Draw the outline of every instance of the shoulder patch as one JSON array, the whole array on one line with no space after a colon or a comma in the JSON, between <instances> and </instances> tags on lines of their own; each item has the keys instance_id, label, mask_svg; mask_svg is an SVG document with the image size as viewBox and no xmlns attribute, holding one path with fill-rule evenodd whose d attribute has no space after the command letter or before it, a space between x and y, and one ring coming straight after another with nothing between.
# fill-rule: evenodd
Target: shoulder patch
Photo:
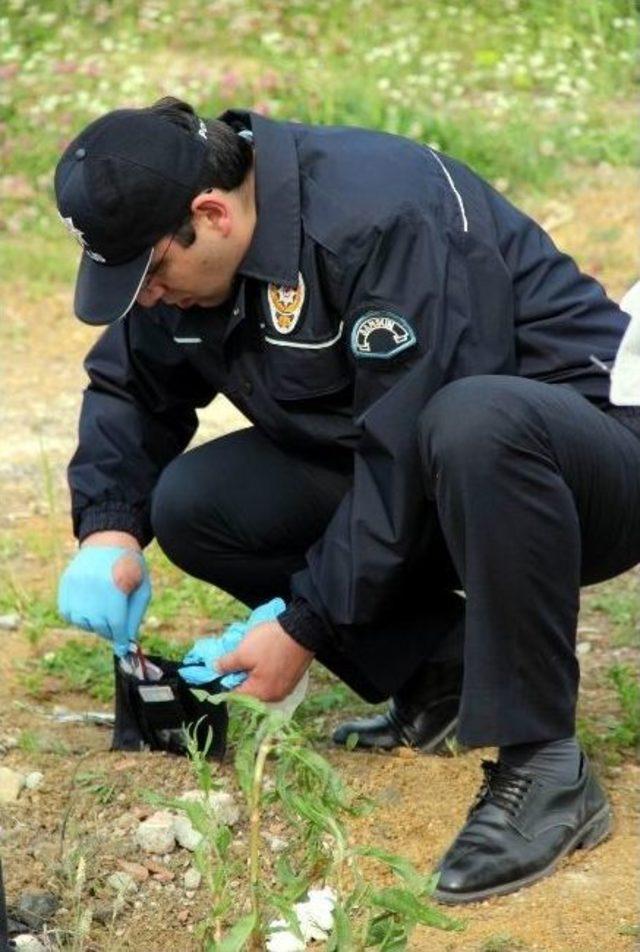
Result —
<instances>
[{"instance_id":1,"label":"shoulder patch","mask_svg":"<svg viewBox=\"0 0 640 952\"><path fill-rule=\"evenodd\" d=\"M351 335L351 350L356 358L390 359L403 351L416 345L416 336L408 322L402 317L390 311L382 310L370 310L360 316L353 327Z\"/></svg>"},{"instance_id":2,"label":"shoulder patch","mask_svg":"<svg viewBox=\"0 0 640 952\"><path fill-rule=\"evenodd\" d=\"M306 287L301 273L298 272L298 286L290 287L269 283L267 290L267 295L270 314L273 327L281 334L288 334L292 332L298 323L304 303L306 294Z\"/></svg>"}]
</instances>

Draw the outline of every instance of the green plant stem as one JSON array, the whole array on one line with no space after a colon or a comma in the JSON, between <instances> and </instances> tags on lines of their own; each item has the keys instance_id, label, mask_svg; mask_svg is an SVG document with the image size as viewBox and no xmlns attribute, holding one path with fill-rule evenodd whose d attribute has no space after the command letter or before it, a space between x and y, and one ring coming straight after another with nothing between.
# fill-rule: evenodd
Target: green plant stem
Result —
<instances>
[{"instance_id":1,"label":"green plant stem","mask_svg":"<svg viewBox=\"0 0 640 952\"><path fill-rule=\"evenodd\" d=\"M249 838L249 876L252 907L255 917L255 923L254 934L256 942L259 942L264 931L261 918L260 887L259 881L260 875L261 805L262 787L266 760L274 745L274 735L267 735L260 743L256 756L251 793L251 804Z\"/></svg>"}]
</instances>

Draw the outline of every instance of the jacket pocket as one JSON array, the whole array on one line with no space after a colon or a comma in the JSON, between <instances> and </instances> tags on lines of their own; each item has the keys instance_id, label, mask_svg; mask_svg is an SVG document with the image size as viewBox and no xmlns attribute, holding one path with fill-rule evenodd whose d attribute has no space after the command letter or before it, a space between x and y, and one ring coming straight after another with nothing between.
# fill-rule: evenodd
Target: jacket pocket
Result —
<instances>
[{"instance_id":1,"label":"jacket pocket","mask_svg":"<svg viewBox=\"0 0 640 952\"><path fill-rule=\"evenodd\" d=\"M293 401L310 399L342 390L350 383L351 375L349 363L344 348L344 323L342 322L332 336L315 340L290 340L267 331L264 336L266 375L269 388L275 399L283 401Z\"/></svg>"}]
</instances>

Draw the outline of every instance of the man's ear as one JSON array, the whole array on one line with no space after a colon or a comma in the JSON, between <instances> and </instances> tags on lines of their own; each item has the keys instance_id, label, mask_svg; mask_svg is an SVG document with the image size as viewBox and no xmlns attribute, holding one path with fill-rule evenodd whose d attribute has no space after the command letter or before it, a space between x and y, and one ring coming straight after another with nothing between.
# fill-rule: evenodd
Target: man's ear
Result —
<instances>
[{"instance_id":1,"label":"man's ear","mask_svg":"<svg viewBox=\"0 0 640 952\"><path fill-rule=\"evenodd\" d=\"M232 206L227 193L219 189L210 189L195 196L191 204L191 214L225 237L230 233L233 219Z\"/></svg>"}]
</instances>

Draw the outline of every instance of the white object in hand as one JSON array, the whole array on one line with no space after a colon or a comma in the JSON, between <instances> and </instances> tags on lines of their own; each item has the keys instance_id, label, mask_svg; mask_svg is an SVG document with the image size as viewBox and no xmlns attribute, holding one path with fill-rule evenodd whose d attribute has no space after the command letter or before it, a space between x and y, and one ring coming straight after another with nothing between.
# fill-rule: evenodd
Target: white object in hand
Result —
<instances>
[{"instance_id":1,"label":"white object in hand","mask_svg":"<svg viewBox=\"0 0 640 952\"><path fill-rule=\"evenodd\" d=\"M631 315L631 320L621 341L611 373L611 380L610 399L613 404L623 406L640 406L640 280L625 294L620 304L622 309Z\"/></svg>"},{"instance_id":2,"label":"white object in hand","mask_svg":"<svg viewBox=\"0 0 640 952\"><path fill-rule=\"evenodd\" d=\"M289 695L277 702L267 702L266 706L271 710L281 711L286 719L290 719L295 710L304 699L308 690L309 674L307 670Z\"/></svg>"}]
</instances>

